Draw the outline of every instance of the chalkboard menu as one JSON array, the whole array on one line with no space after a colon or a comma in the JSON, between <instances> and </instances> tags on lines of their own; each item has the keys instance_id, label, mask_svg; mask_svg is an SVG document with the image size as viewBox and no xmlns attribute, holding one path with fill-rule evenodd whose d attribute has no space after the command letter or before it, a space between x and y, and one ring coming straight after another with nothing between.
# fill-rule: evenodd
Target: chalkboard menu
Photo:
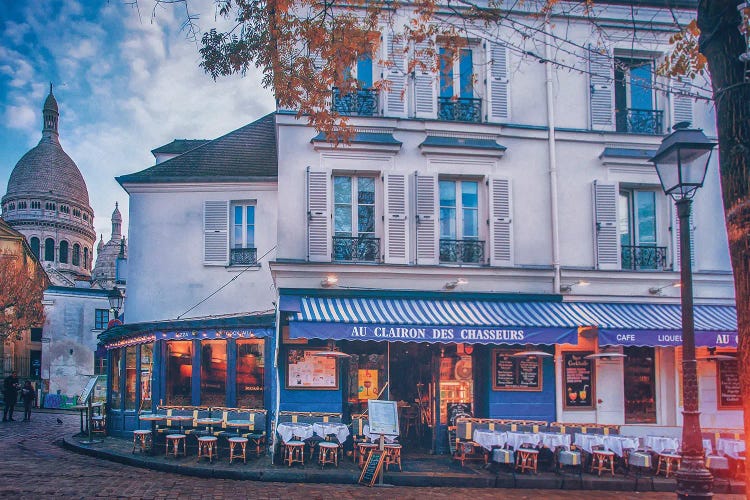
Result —
<instances>
[{"instance_id":1,"label":"chalkboard menu","mask_svg":"<svg viewBox=\"0 0 750 500\"><path fill-rule=\"evenodd\" d=\"M514 357L513 354L517 353L517 350L494 349L492 357L493 363L493 390L502 391L542 391L542 368L541 359L535 356L523 357Z\"/></svg>"},{"instance_id":2,"label":"chalkboard menu","mask_svg":"<svg viewBox=\"0 0 750 500\"><path fill-rule=\"evenodd\" d=\"M385 456L385 451L377 449L370 451L361 473L358 483L367 485L368 486L373 486L382 468Z\"/></svg>"},{"instance_id":3,"label":"chalkboard menu","mask_svg":"<svg viewBox=\"0 0 750 500\"><path fill-rule=\"evenodd\" d=\"M741 397L738 364L737 360L718 360L718 388L719 396L718 405L720 409L733 409L742 407L742 401Z\"/></svg>"},{"instance_id":4,"label":"chalkboard menu","mask_svg":"<svg viewBox=\"0 0 750 500\"><path fill-rule=\"evenodd\" d=\"M564 407L567 409L592 409L594 406L594 379L593 374L594 364L594 360L584 358L591 353L591 351L570 351L562 353L563 367L563 395Z\"/></svg>"}]
</instances>

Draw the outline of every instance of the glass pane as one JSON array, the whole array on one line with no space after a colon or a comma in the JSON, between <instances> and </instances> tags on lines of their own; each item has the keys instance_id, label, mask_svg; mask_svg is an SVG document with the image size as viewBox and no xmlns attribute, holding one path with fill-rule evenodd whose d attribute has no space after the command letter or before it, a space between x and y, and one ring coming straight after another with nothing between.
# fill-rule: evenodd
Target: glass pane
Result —
<instances>
[{"instance_id":1,"label":"glass pane","mask_svg":"<svg viewBox=\"0 0 750 500\"><path fill-rule=\"evenodd\" d=\"M243 207L241 206L235 206L234 209L234 224L238 225L242 225L243 221L242 219L243 213Z\"/></svg>"},{"instance_id":2,"label":"glass pane","mask_svg":"<svg viewBox=\"0 0 750 500\"><path fill-rule=\"evenodd\" d=\"M351 235L352 229L352 216L351 207L347 205L343 206L336 206L334 216L335 232L339 235L339 233L344 233L343 235Z\"/></svg>"},{"instance_id":3,"label":"glass pane","mask_svg":"<svg viewBox=\"0 0 750 500\"><path fill-rule=\"evenodd\" d=\"M153 360L153 344L141 344L141 366L140 373L141 395L141 403L140 408L148 412L152 407L152 382Z\"/></svg>"},{"instance_id":4,"label":"glass pane","mask_svg":"<svg viewBox=\"0 0 750 500\"><path fill-rule=\"evenodd\" d=\"M440 199L440 207L456 207L456 196L455 181L439 181Z\"/></svg>"},{"instance_id":5,"label":"glass pane","mask_svg":"<svg viewBox=\"0 0 750 500\"><path fill-rule=\"evenodd\" d=\"M478 238L478 210L474 209L470 209L464 208L463 213L463 237L468 238Z\"/></svg>"},{"instance_id":6,"label":"glass pane","mask_svg":"<svg viewBox=\"0 0 750 500\"><path fill-rule=\"evenodd\" d=\"M656 245L656 224L655 193L650 191L635 191L636 199L636 206L638 226L638 235L639 245Z\"/></svg>"},{"instance_id":7,"label":"glass pane","mask_svg":"<svg viewBox=\"0 0 750 500\"><path fill-rule=\"evenodd\" d=\"M360 58L357 64L357 77L360 87L365 89L373 87L372 58L370 54L363 54Z\"/></svg>"},{"instance_id":8,"label":"glass pane","mask_svg":"<svg viewBox=\"0 0 750 500\"><path fill-rule=\"evenodd\" d=\"M375 207L371 205L367 205L363 206L358 206L358 234L361 235L364 233L373 233L375 229Z\"/></svg>"},{"instance_id":9,"label":"glass pane","mask_svg":"<svg viewBox=\"0 0 750 500\"><path fill-rule=\"evenodd\" d=\"M656 416L655 388L654 383L655 378L654 347L625 347L623 352L628 356L624 360L624 382L625 424L638 423L653 424L657 423Z\"/></svg>"},{"instance_id":10,"label":"glass pane","mask_svg":"<svg viewBox=\"0 0 750 500\"><path fill-rule=\"evenodd\" d=\"M242 248L242 225L235 225L234 228L234 239L233 237L234 243L234 248Z\"/></svg>"},{"instance_id":11,"label":"glass pane","mask_svg":"<svg viewBox=\"0 0 750 500\"><path fill-rule=\"evenodd\" d=\"M630 213L630 197L628 192L620 192L618 200L618 226L620 237L620 243L624 246L628 246L632 244Z\"/></svg>"},{"instance_id":12,"label":"glass pane","mask_svg":"<svg viewBox=\"0 0 750 500\"><path fill-rule=\"evenodd\" d=\"M237 340L237 406L243 408L264 408L264 341L259 339L251 340Z\"/></svg>"},{"instance_id":13,"label":"glass pane","mask_svg":"<svg viewBox=\"0 0 750 500\"><path fill-rule=\"evenodd\" d=\"M246 248L254 248L254 226L250 225L251 226L247 226L246 241Z\"/></svg>"},{"instance_id":14,"label":"glass pane","mask_svg":"<svg viewBox=\"0 0 750 500\"><path fill-rule=\"evenodd\" d=\"M110 402L112 409L116 409L119 410L121 406L121 393L120 386L121 382L120 373L120 362L122 351L121 349L115 349L111 351L111 360L109 377L111 381Z\"/></svg>"},{"instance_id":15,"label":"glass pane","mask_svg":"<svg viewBox=\"0 0 750 500\"><path fill-rule=\"evenodd\" d=\"M167 341L167 348L166 400L166 405L191 405L192 367L193 352L192 341Z\"/></svg>"},{"instance_id":16,"label":"glass pane","mask_svg":"<svg viewBox=\"0 0 750 500\"><path fill-rule=\"evenodd\" d=\"M459 64L460 68L460 97L473 98L473 71L472 50L468 49L462 49L460 52L460 59Z\"/></svg>"},{"instance_id":17,"label":"glass pane","mask_svg":"<svg viewBox=\"0 0 750 500\"><path fill-rule=\"evenodd\" d=\"M652 63L649 61L640 61L630 68L630 108L634 109L651 110L653 106L652 91Z\"/></svg>"},{"instance_id":18,"label":"glass pane","mask_svg":"<svg viewBox=\"0 0 750 500\"><path fill-rule=\"evenodd\" d=\"M200 396L200 404L204 406L226 406L227 355L226 350L227 344L225 340L203 340L201 344Z\"/></svg>"},{"instance_id":19,"label":"glass pane","mask_svg":"<svg viewBox=\"0 0 750 500\"><path fill-rule=\"evenodd\" d=\"M461 183L462 197L462 206L465 208L478 208L478 183L473 181L464 181Z\"/></svg>"},{"instance_id":20,"label":"glass pane","mask_svg":"<svg viewBox=\"0 0 750 500\"><path fill-rule=\"evenodd\" d=\"M445 48L440 48L439 51L440 75L440 97L453 97L453 52Z\"/></svg>"},{"instance_id":21,"label":"glass pane","mask_svg":"<svg viewBox=\"0 0 750 500\"><path fill-rule=\"evenodd\" d=\"M352 198L352 179L349 177L336 176L338 177L334 177L334 204L351 204Z\"/></svg>"},{"instance_id":22,"label":"glass pane","mask_svg":"<svg viewBox=\"0 0 750 500\"><path fill-rule=\"evenodd\" d=\"M246 219L246 223L249 225L254 225L255 221L254 217L255 207L256 206L247 206L246 209L247 216Z\"/></svg>"},{"instance_id":23,"label":"glass pane","mask_svg":"<svg viewBox=\"0 0 750 500\"><path fill-rule=\"evenodd\" d=\"M440 239L456 239L456 226L455 222L456 210L452 208L440 208Z\"/></svg>"},{"instance_id":24,"label":"glass pane","mask_svg":"<svg viewBox=\"0 0 750 500\"><path fill-rule=\"evenodd\" d=\"M137 380L136 357L136 346L130 346L126 348L125 385L125 410L134 410L136 407L136 394Z\"/></svg>"},{"instance_id":25,"label":"glass pane","mask_svg":"<svg viewBox=\"0 0 750 500\"><path fill-rule=\"evenodd\" d=\"M370 205L374 204L375 198L375 182L373 178L363 177L365 178L358 178L358 204L366 204Z\"/></svg>"}]
</instances>

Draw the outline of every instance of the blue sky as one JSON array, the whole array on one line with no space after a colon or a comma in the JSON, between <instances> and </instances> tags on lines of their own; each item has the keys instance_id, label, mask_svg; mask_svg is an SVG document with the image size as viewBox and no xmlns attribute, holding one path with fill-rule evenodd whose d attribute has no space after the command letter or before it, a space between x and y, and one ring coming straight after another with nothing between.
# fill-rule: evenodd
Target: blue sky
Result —
<instances>
[{"instance_id":1,"label":"blue sky","mask_svg":"<svg viewBox=\"0 0 750 500\"><path fill-rule=\"evenodd\" d=\"M42 125L41 108L52 81L60 110L60 138L62 146L79 167L86 181L95 218L96 231L108 239L111 230L110 217L116 200L120 203L127 235L128 195L114 180L115 176L141 170L155 164L150 150L179 138L215 138L256 119L275 108L272 93L260 86L260 75L256 73L214 81L199 68L198 48L181 30L186 8L182 5L158 9L153 20L154 0L139 0L139 12L124 0L0 0L0 166L0 196L4 195L11 171L23 154L39 142ZM189 6L202 32L214 26L226 26L225 21L215 18L213 0L190 0Z\"/></svg>"}]
</instances>

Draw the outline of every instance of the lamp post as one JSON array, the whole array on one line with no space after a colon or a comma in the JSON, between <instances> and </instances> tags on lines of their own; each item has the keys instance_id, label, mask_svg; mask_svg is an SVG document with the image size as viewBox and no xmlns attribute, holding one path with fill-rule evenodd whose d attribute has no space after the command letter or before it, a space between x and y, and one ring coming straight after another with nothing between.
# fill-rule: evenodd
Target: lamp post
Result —
<instances>
[{"instance_id":1,"label":"lamp post","mask_svg":"<svg viewBox=\"0 0 750 500\"><path fill-rule=\"evenodd\" d=\"M712 151L716 144L708 140L701 130L688 128L690 124L683 122L674 126L672 133L666 137L650 161L654 163L664 192L675 200L679 218L680 236L681 300L683 357L682 361L683 405L683 421L681 463L676 475L678 498L686 499L711 497L713 477L705 467L701 431L698 398L697 365L695 351L693 296L689 217L694 194L703 184Z\"/></svg>"},{"instance_id":2,"label":"lamp post","mask_svg":"<svg viewBox=\"0 0 750 500\"><path fill-rule=\"evenodd\" d=\"M110 308L114 311L114 320L119 320L119 313L122 307L123 303L123 296L121 291L117 287L113 287L113 288L109 293L107 297L109 302Z\"/></svg>"}]
</instances>

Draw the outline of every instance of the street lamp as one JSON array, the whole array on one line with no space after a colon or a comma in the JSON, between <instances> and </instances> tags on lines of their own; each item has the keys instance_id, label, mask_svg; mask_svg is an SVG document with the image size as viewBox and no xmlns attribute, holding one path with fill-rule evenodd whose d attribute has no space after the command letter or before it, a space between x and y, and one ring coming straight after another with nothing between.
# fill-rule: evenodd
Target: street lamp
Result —
<instances>
[{"instance_id":1,"label":"street lamp","mask_svg":"<svg viewBox=\"0 0 750 500\"><path fill-rule=\"evenodd\" d=\"M678 498L706 498L711 496L713 478L705 466L700 424L698 397L697 366L695 351L693 296L689 218L691 210L692 199L697 189L703 185L711 153L716 143L709 140L701 130L688 128L690 124L683 122L674 126L672 133L666 137L650 161L654 163L664 192L675 200L679 218L680 235L681 299L683 358L683 419L681 464L676 474Z\"/></svg>"},{"instance_id":2,"label":"street lamp","mask_svg":"<svg viewBox=\"0 0 750 500\"><path fill-rule=\"evenodd\" d=\"M122 307L123 303L123 296L121 291L117 287L113 287L113 289L109 292L108 297L109 304L114 313L114 319L117 320L119 319L119 313Z\"/></svg>"}]
</instances>

